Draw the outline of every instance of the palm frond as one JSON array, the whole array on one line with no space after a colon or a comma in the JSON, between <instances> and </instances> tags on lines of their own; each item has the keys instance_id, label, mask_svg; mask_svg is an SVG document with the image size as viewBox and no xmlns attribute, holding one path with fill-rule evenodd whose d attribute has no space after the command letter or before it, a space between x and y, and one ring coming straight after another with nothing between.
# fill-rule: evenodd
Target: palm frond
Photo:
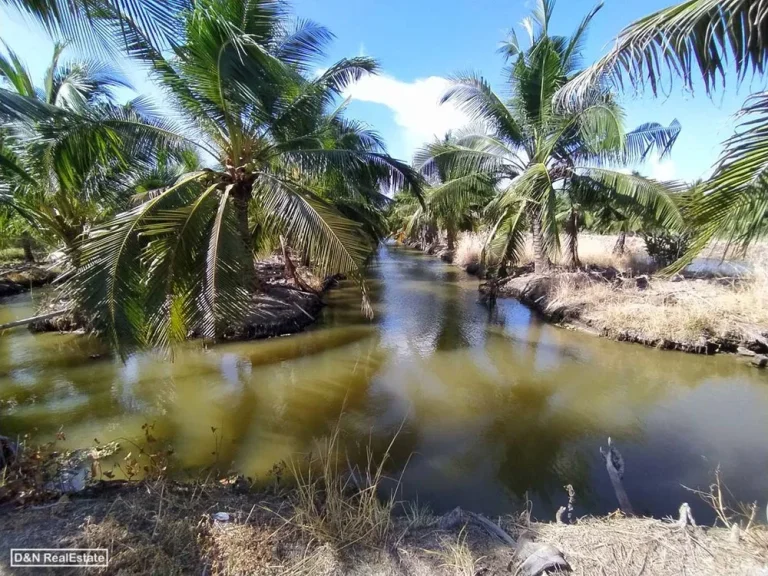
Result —
<instances>
[{"instance_id":1,"label":"palm frond","mask_svg":"<svg viewBox=\"0 0 768 576\"><path fill-rule=\"evenodd\" d=\"M562 58L566 71L569 73L578 69L580 65L580 56L583 50L586 40L586 34L591 22L599 11L603 8L604 4L602 1L595 5L585 16L576 30L569 39L568 44L563 54Z\"/></svg>"},{"instance_id":2,"label":"palm frond","mask_svg":"<svg viewBox=\"0 0 768 576\"><path fill-rule=\"evenodd\" d=\"M581 98L585 91L597 83L608 81L621 88L626 82L638 88L649 85L654 94L676 78L680 79L687 88L692 89L696 78L703 78L707 92L714 90L720 80L724 85L727 67L733 66L738 82L751 71L763 74L768 46L764 39L768 4L763 0L687 0L673 6L658 11L633 23L620 33L615 45L609 53L568 83L557 97L564 101Z\"/></svg>"},{"instance_id":3,"label":"palm frond","mask_svg":"<svg viewBox=\"0 0 768 576\"><path fill-rule=\"evenodd\" d=\"M453 222L457 222L470 211L473 206L479 207L484 205L493 195L495 191L495 179L483 173L470 173L447 181L431 188L428 193L426 200L429 210L434 214Z\"/></svg>"},{"instance_id":4,"label":"palm frond","mask_svg":"<svg viewBox=\"0 0 768 576\"><path fill-rule=\"evenodd\" d=\"M178 37L178 16L181 12L190 8L192 3L188 0L6 0L6 2L40 22L50 33L56 37L74 41L91 52L111 53L116 47L103 25L103 18L108 15L113 18L124 19L138 23L154 47L161 49L171 46Z\"/></svg>"},{"instance_id":5,"label":"palm frond","mask_svg":"<svg viewBox=\"0 0 768 576\"><path fill-rule=\"evenodd\" d=\"M681 266L688 262L714 238L721 238L744 249L763 234L759 224L765 217L764 204L768 195L765 183L768 176L768 106L768 91L750 96L740 114L742 119L735 134L727 140L713 176L703 186L701 195L690 208L695 234L690 250L677 265Z\"/></svg>"},{"instance_id":6,"label":"palm frond","mask_svg":"<svg viewBox=\"0 0 768 576\"><path fill-rule=\"evenodd\" d=\"M4 79L7 83L11 85L18 94L33 98L37 96L37 92L35 88L29 72L19 57L8 45L3 42L7 56L0 53L0 79Z\"/></svg>"},{"instance_id":7,"label":"palm frond","mask_svg":"<svg viewBox=\"0 0 768 576\"><path fill-rule=\"evenodd\" d=\"M467 73L452 77L452 84L441 98L440 103L444 104L448 102L455 104L458 108L466 113L473 121L482 122L504 137L514 142L520 142L524 136L522 130L508 109L498 96L494 93L487 81L474 73Z\"/></svg>"},{"instance_id":8,"label":"palm frond","mask_svg":"<svg viewBox=\"0 0 768 576\"><path fill-rule=\"evenodd\" d=\"M586 178L601 187L608 199L615 195L638 204L654 216L656 222L667 228L680 229L684 223L678 207L671 195L682 190L682 185L674 183L667 183L663 184L639 175L625 173L601 168L591 167L589 168L579 168L575 171L579 178Z\"/></svg>"},{"instance_id":9,"label":"palm frond","mask_svg":"<svg viewBox=\"0 0 768 576\"><path fill-rule=\"evenodd\" d=\"M362 311L369 317L373 314L367 298L366 289L362 273L363 267L372 250L360 225L344 217L330 205L307 189L294 182L274 174L261 174L262 183L258 191L265 210L281 222L281 226L292 246L309 255L309 258L320 274L325 276L339 273L351 275L360 282L363 299Z\"/></svg>"},{"instance_id":10,"label":"palm frond","mask_svg":"<svg viewBox=\"0 0 768 576\"><path fill-rule=\"evenodd\" d=\"M511 202L493 224L491 228L481 253L481 260L487 265L502 264L506 262L516 263L521 261L525 250L526 234L526 219L527 201L523 198L515 202Z\"/></svg>"},{"instance_id":11,"label":"palm frond","mask_svg":"<svg viewBox=\"0 0 768 576\"><path fill-rule=\"evenodd\" d=\"M311 72L311 66L318 64L325 55L325 48L334 36L328 29L310 20L298 19L286 26L284 31L276 40L276 44L273 51L278 59L298 68L304 72Z\"/></svg>"},{"instance_id":12,"label":"palm frond","mask_svg":"<svg viewBox=\"0 0 768 576\"><path fill-rule=\"evenodd\" d=\"M124 355L136 347L146 344L143 277L144 269L142 254L144 244L141 234L152 224L155 212L184 190L186 186L198 180L201 176L195 175L184 179L158 196L131 210L117 216L112 220L95 228L83 241L80 247L82 266L73 276L68 286L69 293L77 308L88 315L95 330L101 333Z\"/></svg>"},{"instance_id":13,"label":"palm frond","mask_svg":"<svg viewBox=\"0 0 768 576\"><path fill-rule=\"evenodd\" d=\"M237 324L245 318L251 298L250 287L245 284L245 263L254 256L245 252L245 247L239 235L237 217L230 197L231 185L225 189L220 200L209 237L207 250L206 271L203 295L203 313L202 336L213 339L218 337L226 328Z\"/></svg>"}]
</instances>

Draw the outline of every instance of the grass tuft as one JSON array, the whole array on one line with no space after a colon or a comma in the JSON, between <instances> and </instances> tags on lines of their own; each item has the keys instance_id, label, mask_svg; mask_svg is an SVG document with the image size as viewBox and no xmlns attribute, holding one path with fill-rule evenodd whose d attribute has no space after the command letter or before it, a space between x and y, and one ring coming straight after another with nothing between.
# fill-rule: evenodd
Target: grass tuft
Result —
<instances>
[{"instance_id":1,"label":"grass tuft","mask_svg":"<svg viewBox=\"0 0 768 576\"><path fill-rule=\"evenodd\" d=\"M467 543L466 526L461 529L459 534L455 540L446 539L443 543L443 549L435 552L442 560L442 567L448 569L450 574L458 576L475 576L478 572L478 564L482 558L476 558Z\"/></svg>"},{"instance_id":2,"label":"grass tuft","mask_svg":"<svg viewBox=\"0 0 768 576\"><path fill-rule=\"evenodd\" d=\"M294 514L290 522L312 537L323 542L329 542L339 549L357 545L373 548L383 548L389 540L393 523L393 511L399 486L399 480L386 498L382 498L383 484L386 479L384 469L396 436L392 440L379 462L375 461L370 445L366 449L366 462L362 469L351 465L341 446L341 424L340 420L329 437L317 443L316 456L311 456L306 466L294 461L287 465L296 483L293 499Z\"/></svg>"}]
</instances>

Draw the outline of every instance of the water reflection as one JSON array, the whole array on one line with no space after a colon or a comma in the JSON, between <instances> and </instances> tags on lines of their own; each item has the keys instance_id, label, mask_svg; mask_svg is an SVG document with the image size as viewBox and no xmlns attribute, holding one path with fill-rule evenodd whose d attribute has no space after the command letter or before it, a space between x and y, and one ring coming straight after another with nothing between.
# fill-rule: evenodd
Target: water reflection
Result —
<instances>
[{"instance_id":1,"label":"water reflection","mask_svg":"<svg viewBox=\"0 0 768 576\"><path fill-rule=\"evenodd\" d=\"M707 486L716 465L721 463L732 490L744 500L764 498L768 482L763 473L768 466L768 385L762 375L726 358L702 358L609 342L543 325L515 301L501 301L492 313L478 301L477 281L429 256L385 247L368 279L377 319L371 324L359 315L359 292L353 284L330 292L320 325L303 334L265 341L227 344L204 350L195 342L180 350L172 364L150 354L133 355L125 364L110 358L95 340L73 335L32 335L22 329L0 336L0 432L11 434L37 429L39 437L49 439L63 425L70 447L119 438L141 441L143 423L154 423L153 436L174 446L177 469L193 473L214 462L257 478L266 476L275 463L310 452L314 439L329 434L343 413L344 440L351 460L364 458L367 444L383 452L395 431L400 433L393 447L393 473L409 462L402 479L405 497L417 497L439 511L458 505L490 513L514 511L529 497L537 514L548 519L565 500L564 484L575 486L580 512L606 512L617 506L597 450L610 434L621 447L627 461L626 488L637 509L660 516L672 513L683 499L698 505L680 485ZM0 322L32 312L29 295L9 300L0 309Z\"/></svg>"}]
</instances>

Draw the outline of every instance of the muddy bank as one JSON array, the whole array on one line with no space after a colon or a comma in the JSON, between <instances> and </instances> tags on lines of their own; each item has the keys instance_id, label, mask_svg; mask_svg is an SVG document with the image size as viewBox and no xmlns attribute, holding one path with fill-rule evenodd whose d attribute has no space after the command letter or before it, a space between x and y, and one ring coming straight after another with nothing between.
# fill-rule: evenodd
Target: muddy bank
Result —
<instances>
[{"instance_id":1,"label":"muddy bank","mask_svg":"<svg viewBox=\"0 0 768 576\"><path fill-rule=\"evenodd\" d=\"M727 323L717 317L720 312L712 306L716 298L726 296L729 289L720 279L685 278L680 276L668 280L644 276L625 278L615 269L594 267L590 269L575 271L556 270L549 274L534 276L531 265L512 269L509 276L493 284L489 282L480 285L480 292L486 297L494 293L498 297L514 298L525 304L546 320L555 324L619 341L638 343L651 347L697 354L735 353L760 367L765 365L764 356L768 351L768 326L760 325L760 320L740 313ZM681 325L673 326L676 317L681 319Z\"/></svg>"},{"instance_id":2,"label":"muddy bank","mask_svg":"<svg viewBox=\"0 0 768 576\"><path fill-rule=\"evenodd\" d=\"M0 298L14 295L22 293L34 288L43 286L51 283L59 276L60 272L57 268L44 265L38 265L31 263L26 263L0 269Z\"/></svg>"},{"instance_id":3,"label":"muddy bank","mask_svg":"<svg viewBox=\"0 0 768 576\"><path fill-rule=\"evenodd\" d=\"M322 294L336 284L337 278L329 278L321 282L305 270L299 271L303 279L300 286L286 278L284 265L281 258L274 257L256 263L257 273L262 282L260 292L254 296L252 310L242 325L229 328L223 335L223 340L241 340L265 338L300 332L315 322L323 306ZM38 320L29 324L29 329L33 332L56 332L89 331L88 319L80 314L70 312L60 316ZM69 302L59 299L54 299L42 306L37 314L42 315L69 307ZM199 336L192 332L191 338Z\"/></svg>"},{"instance_id":4,"label":"muddy bank","mask_svg":"<svg viewBox=\"0 0 768 576\"><path fill-rule=\"evenodd\" d=\"M431 244L423 244L420 242L406 242L401 245L412 249L421 251L429 255L434 256L447 263L452 264L464 270L469 274L483 278L485 274L484 267L478 261L474 260L467 264L463 264L456 261L456 254L457 250L450 250L446 244L439 242L435 242Z\"/></svg>"},{"instance_id":5,"label":"muddy bank","mask_svg":"<svg viewBox=\"0 0 768 576\"><path fill-rule=\"evenodd\" d=\"M174 484L160 481L141 483L103 483L82 496L65 497L43 505L1 510L0 517L0 571L9 570L9 548L40 547L108 548L110 556L108 568L58 569L51 574L265 574L424 576L539 574L525 569L515 548L478 522L467 522L468 513L435 516L406 502L393 511L376 546L337 539L337 527L329 523L322 532L309 525L293 491L279 487L257 493L237 485ZM728 529L681 527L672 522L640 518L580 518L569 524L536 521L524 514L493 519L493 525L517 545L533 540L549 553L555 549L575 574L670 576L678 575L721 576L763 576L768 565L768 534L763 527L755 526L735 540ZM350 514L359 510L350 502Z\"/></svg>"}]
</instances>

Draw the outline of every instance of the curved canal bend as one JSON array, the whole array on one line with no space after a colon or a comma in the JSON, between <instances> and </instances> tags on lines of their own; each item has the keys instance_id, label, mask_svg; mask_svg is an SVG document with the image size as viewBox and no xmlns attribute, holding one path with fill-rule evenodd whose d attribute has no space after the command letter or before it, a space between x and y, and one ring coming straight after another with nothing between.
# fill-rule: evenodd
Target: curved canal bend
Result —
<instances>
[{"instance_id":1,"label":"curved canal bend","mask_svg":"<svg viewBox=\"0 0 768 576\"><path fill-rule=\"evenodd\" d=\"M401 248L383 247L369 275L376 316L371 324L359 315L359 291L351 285L331 291L321 322L304 334L270 340L227 344L202 352L198 343L178 352L173 364L148 354L135 355L125 363L98 354L100 345L82 336L53 334L33 335L20 328L0 336L0 433L11 435L37 429L37 438L50 440L62 426L70 448L121 438L143 439L142 423L154 423L153 436L172 444L178 468L194 472L217 460L251 477L266 478L276 463L305 453L335 426L341 413L347 452L358 455L368 443L381 452L397 430L391 475L408 462L402 478L403 497L417 499L439 513L458 505L492 515L520 510L526 498L532 500L534 516L549 519L566 500L563 485L575 485L578 513L606 513L617 505L597 448L611 435L626 457L626 488L637 512L662 516L674 513L681 501L689 501L702 519L709 515L697 498L681 486L707 488L718 464L732 492L745 501L764 500L768 491L768 376L725 357L697 357L608 341L544 325L516 301L500 300L493 315L478 301L477 280L435 258ZM33 313L34 294L6 300L0 307L0 323Z\"/></svg>"}]
</instances>

